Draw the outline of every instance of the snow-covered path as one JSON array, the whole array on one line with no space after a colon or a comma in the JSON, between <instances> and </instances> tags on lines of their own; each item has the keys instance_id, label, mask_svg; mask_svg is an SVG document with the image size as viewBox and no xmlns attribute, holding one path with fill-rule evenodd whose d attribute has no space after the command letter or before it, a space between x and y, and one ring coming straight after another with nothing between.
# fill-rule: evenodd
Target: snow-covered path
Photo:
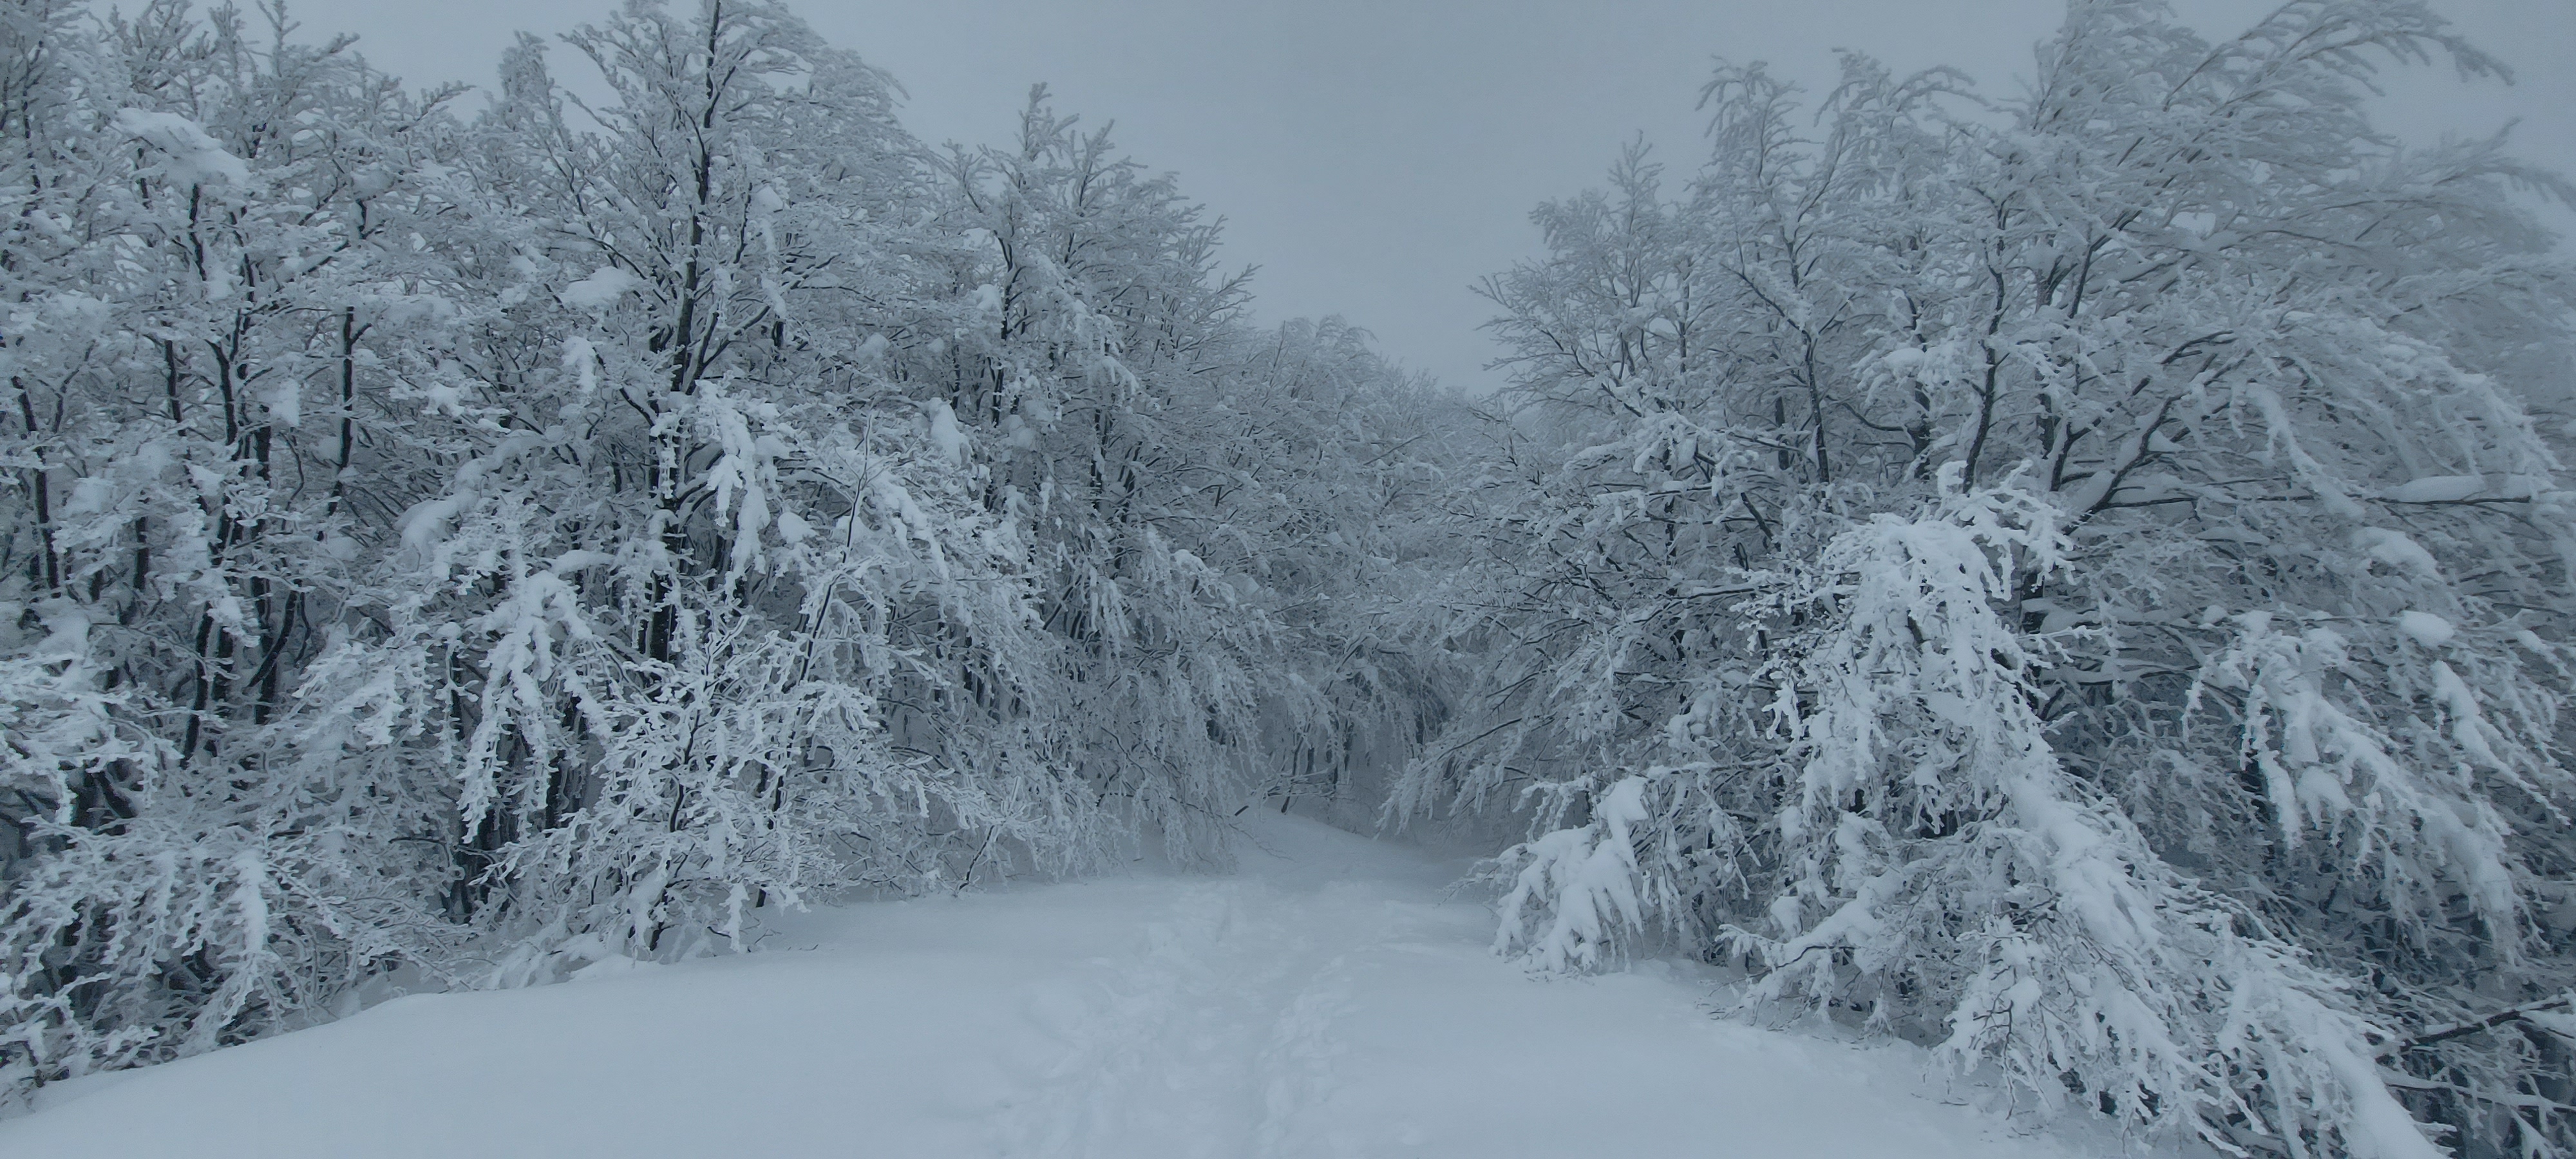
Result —
<instances>
[{"instance_id":1,"label":"snow-covered path","mask_svg":"<svg viewBox=\"0 0 2576 1159\"><path fill-rule=\"evenodd\" d=\"M2115 1152L2105 1143L2022 1137L1992 1116L1929 1098L1914 1054L1744 1028L1703 1014L1700 985L1659 972L1540 982L1486 953L1486 910L1440 897L1455 867L1305 822L1271 817L1253 828L1240 874L1224 878L1144 877L816 912L774 931L763 954L656 967L541 989L401 998L341 1022L167 1066L54 1087L45 1110L0 1125L0 1156L461 1156L1314 1157L1986 1157L2012 1159Z\"/></svg>"}]
</instances>

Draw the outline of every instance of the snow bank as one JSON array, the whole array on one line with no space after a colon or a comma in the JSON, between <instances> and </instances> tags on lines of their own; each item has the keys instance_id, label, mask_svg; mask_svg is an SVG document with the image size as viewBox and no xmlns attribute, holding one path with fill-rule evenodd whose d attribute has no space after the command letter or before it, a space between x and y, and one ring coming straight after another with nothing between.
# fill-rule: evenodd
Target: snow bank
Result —
<instances>
[{"instance_id":1,"label":"snow bank","mask_svg":"<svg viewBox=\"0 0 2576 1159\"><path fill-rule=\"evenodd\" d=\"M1441 1157L1762 1155L2008 1159L2123 1154L2112 1142L2031 1137L1923 1087L1920 1052L1765 1031L1706 1016L1707 983L1667 966L1593 979L1538 980L1485 950L1488 909L1442 896L1460 868L1294 819L1263 816L1247 836L1241 875L1223 879L1154 876L833 910L772 922L762 954L585 975L581 985L401 998L344 1021L139 1072L53 1087L44 1110L0 1126L0 1154L78 1157L694 1155L1277 1157L1369 1155Z\"/></svg>"}]
</instances>

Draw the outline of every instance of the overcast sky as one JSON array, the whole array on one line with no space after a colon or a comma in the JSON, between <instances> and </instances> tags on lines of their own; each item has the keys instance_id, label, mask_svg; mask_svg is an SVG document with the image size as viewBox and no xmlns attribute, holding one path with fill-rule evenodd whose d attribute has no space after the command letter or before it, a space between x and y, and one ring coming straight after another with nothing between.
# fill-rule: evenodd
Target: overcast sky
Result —
<instances>
[{"instance_id":1,"label":"overcast sky","mask_svg":"<svg viewBox=\"0 0 2576 1159\"><path fill-rule=\"evenodd\" d=\"M827 38L890 70L908 91L906 125L929 141L1004 141L1031 81L1048 81L1064 110L1115 123L1124 149L1227 218L1231 260L1257 266L1258 309L1267 318L1339 313L1375 331L1391 355L1472 391L1494 385L1481 323L1490 311L1467 287L1535 251L1529 208L1592 183L1626 139L1642 132L1680 169L1698 158L1696 94L1713 56L1765 61L1813 85L1830 81L1834 48L1861 49L1903 69L1948 63L1971 72L1990 93L2013 93L2030 73L2031 46L2055 27L2063 0L1268 0L906 0L803 0L793 6ZM2516 117L2522 154L2576 174L2576 0L2435 0L2469 36L2518 70L2518 85L2460 84L2447 68L2394 77L2385 122L2411 137L2490 132ZM608 13L614 0L302 0L294 9L309 33L354 31L372 62L418 85L454 78L488 85L500 51L517 30L554 34ZM2176 7L2206 33L2233 33L2273 6L2272 0L2180 0Z\"/></svg>"}]
</instances>

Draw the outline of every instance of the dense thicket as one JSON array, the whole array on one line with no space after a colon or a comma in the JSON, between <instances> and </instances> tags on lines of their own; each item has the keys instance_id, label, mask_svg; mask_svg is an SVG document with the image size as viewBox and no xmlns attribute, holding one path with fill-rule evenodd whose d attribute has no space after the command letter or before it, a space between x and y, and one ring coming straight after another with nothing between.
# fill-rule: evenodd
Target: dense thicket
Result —
<instances>
[{"instance_id":1,"label":"dense thicket","mask_svg":"<svg viewBox=\"0 0 2576 1159\"><path fill-rule=\"evenodd\" d=\"M1752 1004L1822 1013L1923 1042L2027 1106L2102 1113L2145 1135L2192 1134L2232 1154L2401 1155L2570 1155L2576 853L2565 725L2576 498L2558 479L2576 418L2569 272L2514 190L2564 197L2567 186L2514 166L2494 140L2402 150L2356 111L2374 67L2443 58L2472 75L2500 70L2408 0L2294 0L2234 39L2209 43L2152 1L2075 0L2020 98L1983 99L1948 71L1900 77L1857 55L1812 111L1761 66L1722 68L1706 88L1710 159L1682 183L1633 152L1602 190L1540 209L1547 254L1490 282L1516 394L1545 436L1517 444L1481 484L1481 548L1450 639L1493 675L1403 781L1394 812L1526 809L1532 838L1502 856L1503 944L1551 966L1590 965L1657 933L1749 971Z\"/></svg>"},{"instance_id":2,"label":"dense thicket","mask_svg":"<svg viewBox=\"0 0 2576 1159\"><path fill-rule=\"evenodd\" d=\"M192 15L176 0L101 25L75 0L0 3L0 271L9 413L0 450L0 1090L202 1050L350 1008L383 984L519 984L617 956L668 957L732 945L749 911L853 887L930 890L1015 871L1072 872L1154 847L1185 862L1222 857L1218 826L1250 800L1329 786L1369 739L1417 725L1419 675L1378 644L1348 597L1412 566L1382 528L1427 504L1441 403L1337 321L1255 329L1197 208L1036 96L1012 148L933 153L897 127L890 80L767 4L711 0L676 11L641 0L556 47L523 39L480 112L460 114L457 88L410 93L336 42L293 37L282 8ZM563 58L593 75L586 103L549 72Z\"/></svg>"}]
</instances>

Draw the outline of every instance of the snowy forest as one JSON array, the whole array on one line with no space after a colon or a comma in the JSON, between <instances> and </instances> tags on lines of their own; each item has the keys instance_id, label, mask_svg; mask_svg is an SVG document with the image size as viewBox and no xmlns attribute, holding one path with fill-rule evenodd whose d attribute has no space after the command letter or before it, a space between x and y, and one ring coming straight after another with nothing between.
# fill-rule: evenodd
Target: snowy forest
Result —
<instances>
[{"instance_id":1,"label":"snowy forest","mask_svg":"<svg viewBox=\"0 0 2576 1159\"><path fill-rule=\"evenodd\" d=\"M2576 1157L2576 623L2576 278L2537 207L2576 191L2492 139L2403 148L2359 111L2381 69L2503 70L2418 0L2293 0L2244 29L2199 32L2154 0L2071 0L2017 93L1847 54L1831 91L1805 92L1757 64L1718 64L1702 90L1707 140L1626 157L1593 191L1536 208L1541 251L1484 283L1504 393L1470 398L1413 373L1350 321L1255 322L1252 275L1222 264L1218 217L1037 88L1007 144L935 147L906 134L895 79L765 2L636 0L553 43L523 36L484 86L409 87L283 10L0 1L0 366L0 1099L329 1021L401 992L535 986L599 962L732 954L777 910L1092 874L1145 858L1215 868L1245 810L1298 810L1361 831L1480 840L1496 951L1544 975L1681 957L1731 973L1731 1016L1910 1041L2012 1112L2247 1157Z\"/></svg>"}]
</instances>

